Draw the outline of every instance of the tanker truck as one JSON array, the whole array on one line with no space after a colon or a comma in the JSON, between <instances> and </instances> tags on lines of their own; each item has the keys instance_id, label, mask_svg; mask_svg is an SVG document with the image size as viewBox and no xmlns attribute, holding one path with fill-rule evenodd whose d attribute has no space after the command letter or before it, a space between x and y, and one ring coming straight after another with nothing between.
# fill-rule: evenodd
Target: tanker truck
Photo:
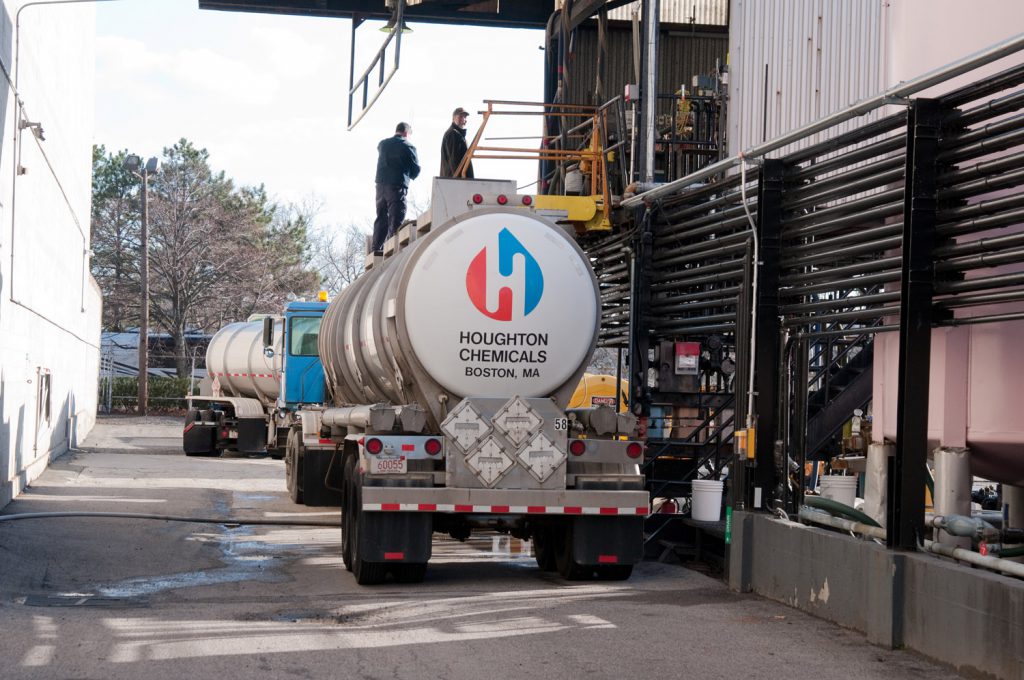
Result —
<instances>
[{"instance_id":1,"label":"tanker truck","mask_svg":"<svg viewBox=\"0 0 1024 680\"><path fill-rule=\"evenodd\" d=\"M202 395L190 396L183 434L183 449L187 456L220 455L224 450L232 449L248 453L267 451L273 458L283 458L286 438L296 420L296 412L304 405L323 405L325 397L323 370L318 356L317 339L323 314L327 307L326 294L321 294L321 301L290 301L281 316L255 316L246 322L232 323L219 330L211 339L206 356L209 383L201 386Z\"/></svg>"},{"instance_id":2,"label":"tanker truck","mask_svg":"<svg viewBox=\"0 0 1024 680\"><path fill-rule=\"evenodd\" d=\"M599 327L599 290L588 259L571 234L533 208L531 197L516 195L514 182L435 179L431 210L387 242L383 256L371 256L367 270L331 302L323 316L318 342L327 390L325 404L299 407L285 440L286 483L292 498L307 501L328 491L341 491L343 562L360 585L380 583L390 575L400 583L423 580L435 531L464 541L474 529L489 529L532 540L538 565L568 578L626 579L642 556L643 520L650 502L638 466L644 447L635 438L636 418L608 407L565 410L595 349Z\"/></svg>"}]
</instances>

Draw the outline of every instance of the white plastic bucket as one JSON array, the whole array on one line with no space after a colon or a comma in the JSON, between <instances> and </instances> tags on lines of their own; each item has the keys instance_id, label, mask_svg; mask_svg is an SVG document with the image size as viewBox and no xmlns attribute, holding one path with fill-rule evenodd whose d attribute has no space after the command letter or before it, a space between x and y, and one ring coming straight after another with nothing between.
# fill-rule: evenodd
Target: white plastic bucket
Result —
<instances>
[{"instance_id":1,"label":"white plastic bucket","mask_svg":"<svg viewBox=\"0 0 1024 680\"><path fill-rule=\"evenodd\" d=\"M708 480L692 480L692 518L697 521L719 521L721 517L721 511L724 483L720 481Z\"/></svg>"},{"instance_id":2,"label":"white plastic bucket","mask_svg":"<svg viewBox=\"0 0 1024 680\"><path fill-rule=\"evenodd\" d=\"M820 490L822 497L831 499L850 507L854 507L856 498L857 482L857 475L844 476L836 475L826 475L821 478Z\"/></svg>"}]
</instances>

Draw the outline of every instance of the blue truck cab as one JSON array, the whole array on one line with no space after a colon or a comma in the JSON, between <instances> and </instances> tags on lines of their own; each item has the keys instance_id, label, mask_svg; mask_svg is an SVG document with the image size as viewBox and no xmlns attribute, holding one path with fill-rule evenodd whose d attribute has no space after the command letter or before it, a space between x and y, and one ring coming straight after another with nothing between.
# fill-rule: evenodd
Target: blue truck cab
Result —
<instances>
[{"instance_id":1,"label":"blue truck cab","mask_svg":"<svg viewBox=\"0 0 1024 680\"><path fill-rule=\"evenodd\" d=\"M285 307L283 325L284 329L281 386L277 403L279 408L294 410L301 404L322 404L325 400L325 385L324 372L318 351L318 340L322 319L329 303L318 301L293 301Z\"/></svg>"}]
</instances>

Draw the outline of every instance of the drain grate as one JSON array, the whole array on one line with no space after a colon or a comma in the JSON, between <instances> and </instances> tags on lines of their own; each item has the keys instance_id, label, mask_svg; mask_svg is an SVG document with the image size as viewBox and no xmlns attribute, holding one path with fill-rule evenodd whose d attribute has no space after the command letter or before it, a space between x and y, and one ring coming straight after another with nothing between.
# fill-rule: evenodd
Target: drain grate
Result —
<instances>
[{"instance_id":1,"label":"drain grate","mask_svg":"<svg viewBox=\"0 0 1024 680\"><path fill-rule=\"evenodd\" d=\"M30 595L25 597L24 606L43 607L96 607L119 608L148 606L149 602L144 598L129 598L107 597L87 595Z\"/></svg>"}]
</instances>

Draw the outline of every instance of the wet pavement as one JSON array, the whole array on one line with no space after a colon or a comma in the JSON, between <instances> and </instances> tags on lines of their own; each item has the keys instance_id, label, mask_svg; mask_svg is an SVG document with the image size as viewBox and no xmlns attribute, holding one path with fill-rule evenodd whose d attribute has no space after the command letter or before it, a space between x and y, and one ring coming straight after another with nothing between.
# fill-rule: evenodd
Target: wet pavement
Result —
<instances>
[{"instance_id":1,"label":"wet pavement","mask_svg":"<svg viewBox=\"0 0 1024 680\"><path fill-rule=\"evenodd\" d=\"M433 559L423 584L360 588L341 565L338 527L253 526L81 517L0 522L0 647L4 678L168 678L249 677L449 679L678 677L707 678L827 678L960 677L912 654L868 646L862 636L775 603L729 591L720 581L676 565L645 563L624 583L569 583L538 570L526 544L481 534L464 543L435 538ZM105 418L79 450L59 460L2 514L72 510L228 518L338 519L337 509L295 507L286 497L282 462L263 457L188 458L181 454L178 419Z\"/></svg>"}]
</instances>

